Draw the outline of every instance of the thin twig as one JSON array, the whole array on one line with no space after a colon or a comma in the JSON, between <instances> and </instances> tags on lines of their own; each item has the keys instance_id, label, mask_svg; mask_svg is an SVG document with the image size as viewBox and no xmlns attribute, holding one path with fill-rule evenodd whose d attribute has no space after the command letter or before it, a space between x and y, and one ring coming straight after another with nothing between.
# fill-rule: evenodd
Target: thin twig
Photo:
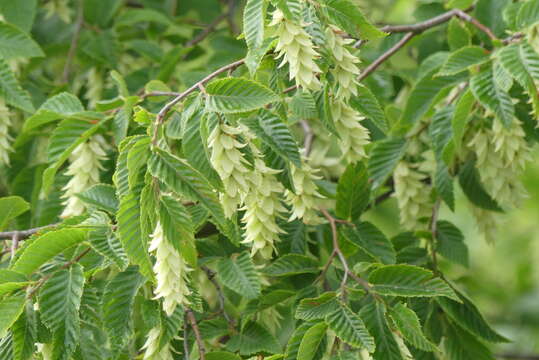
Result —
<instances>
[{"instance_id":1,"label":"thin twig","mask_svg":"<svg viewBox=\"0 0 539 360\"><path fill-rule=\"evenodd\" d=\"M184 47L189 48L187 47L192 47L201 42L209 35L211 34L220 23L228 17L228 13L223 13L216 18L194 37L192 39L185 43Z\"/></svg>"},{"instance_id":2,"label":"thin twig","mask_svg":"<svg viewBox=\"0 0 539 360\"><path fill-rule=\"evenodd\" d=\"M158 130L159 126L163 123L166 116L171 109L178 103L190 94L198 89L199 89L200 85L203 85L209 81L223 73L224 73L231 69L234 69L244 64L245 59L242 59L229 64L222 67L213 72L181 93L172 100L165 105L159 112L156 119L156 128L154 131L152 142L155 146L157 144L158 134Z\"/></svg>"},{"instance_id":3,"label":"thin twig","mask_svg":"<svg viewBox=\"0 0 539 360\"><path fill-rule=\"evenodd\" d=\"M188 318L192 329L193 329L198 347L200 358L198 359L202 360L205 360L205 355L206 351L200 332L195 316L192 310L188 308L186 310L187 319Z\"/></svg>"},{"instance_id":4,"label":"thin twig","mask_svg":"<svg viewBox=\"0 0 539 360\"><path fill-rule=\"evenodd\" d=\"M215 277L216 274L217 273L205 266L201 266L201 268L205 273L208 279L214 286L218 294L218 297L220 305L220 311L229 324L232 324L233 322L226 312L225 307L225 298L221 287Z\"/></svg>"},{"instance_id":5,"label":"thin twig","mask_svg":"<svg viewBox=\"0 0 539 360\"><path fill-rule=\"evenodd\" d=\"M430 247L434 270L438 274L438 265L436 247L437 227L439 212L441 204L441 200L438 198L433 207L429 227L431 234L432 238L430 242Z\"/></svg>"},{"instance_id":6,"label":"thin twig","mask_svg":"<svg viewBox=\"0 0 539 360\"><path fill-rule=\"evenodd\" d=\"M312 146L314 138L314 133L308 121L306 120L301 120L300 123L304 133L304 143L305 155L308 157L312 149Z\"/></svg>"},{"instance_id":7,"label":"thin twig","mask_svg":"<svg viewBox=\"0 0 539 360\"><path fill-rule=\"evenodd\" d=\"M57 223L53 223L55 224L46 225L41 227L33 228L25 230L18 230L12 231L0 232L0 239L12 239L15 235L18 237L18 241L23 240L43 230L60 225Z\"/></svg>"},{"instance_id":8,"label":"thin twig","mask_svg":"<svg viewBox=\"0 0 539 360\"><path fill-rule=\"evenodd\" d=\"M458 9L456 9L452 11L454 11L456 16L461 19L471 24L483 32L493 41L497 41L499 40L496 36L492 31L491 29L481 23L476 19L470 15L463 11Z\"/></svg>"},{"instance_id":9,"label":"thin twig","mask_svg":"<svg viewBox=\"0 0 539 360\"><path fill-rule=\"evenodd\" d=\"M455 10L451 10L447 12L422 22L417 23L408 25L387 25L381 28L381 30L387 33L409 33L407 32L419 33L447 22L457 15ZM472 9L472 8L466 10L468 11Z\"/></svg>"},{"instance_id":10,"label":"thin twig","mask_svg":"<svg viewBox=\"0 0 539 360\"><path fill-rule=\"evenodd\" d=\"M184 356L184 360L189 360L190 350L189 351L188 331L188 322L187 313L185 313L184 320L184 329L183 338Z\"/></svg>"},{"instance_id":11,"label":"thin twig","mask_svg":"<svg viewBox=\"0 0 539 360\"><path fill-rule=\"evenodd\" d=\"M330 224L332 235L333 252L338 256L341 262L344 269L344 273L342 281L340 286L341 290L341 294L344 296L346 291L345 289L346 283L348 279L348 275L350 271L348 264L345 257L340 248L338 242L338 234L337 229L336 222L334 217L330 215L328 211L324 209L321 209L322 214L324 215Z\"/></svg>"},{"instance_id":12,"label":"thin twig","mask_svg":"<svg viewBox=\"0 0 539 360\"><path fill-rule=\"evenodd\" d=\"M13 259L18 248L19 242L19 233L17 232L15 232L12 237L11 250L10 248L11 255L11 259Z\"/></svg>"},{"instance_id":13,"label":"thin twig","mask_svg":"<svg viewBox=\"0 0 539 360\"><path fill-rule=\"evenodd\" d=\"M77 49L81 31L84 21L84 0L79 0L76 23L75 24L75 28L66 60L63 71L62 80L64 83L68 82L71 69L72 63L76 54Z\"/></svg>"}]
</instances>

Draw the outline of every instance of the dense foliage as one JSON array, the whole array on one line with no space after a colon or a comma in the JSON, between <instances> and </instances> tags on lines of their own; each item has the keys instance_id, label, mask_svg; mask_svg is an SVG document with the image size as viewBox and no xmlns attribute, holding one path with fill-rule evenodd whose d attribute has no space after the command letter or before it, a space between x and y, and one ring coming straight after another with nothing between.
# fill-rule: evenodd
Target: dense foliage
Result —
<instances>
[{"instance_id":1,"label":"dense foliage","mask_svg":"<svg viewBox=\"0 0 539 360\"><path fill-rule=\"evenodd\" d=\"M0 359L123 359L284 360L412 359L493 360L491 345L510 341L492 328L458 283L443 274L443 263L469 266L468 248L460 229L440 215L442 206L456 212L455 188L462 189L481 235L489 242L496 242L498 222L527 196L519 178L531 158L531 147L539 138L536 118L539 113L539 1L481 0L424 1L415 24L376 26L368 19L377 6L351 0L162 1L158 0L0 0L0 234L4 242L0 258ZM364 216L391 198L396 199L401 227L391 237ZM389 65L395 55L404 66Z\"/></svg>"}]
</instances>

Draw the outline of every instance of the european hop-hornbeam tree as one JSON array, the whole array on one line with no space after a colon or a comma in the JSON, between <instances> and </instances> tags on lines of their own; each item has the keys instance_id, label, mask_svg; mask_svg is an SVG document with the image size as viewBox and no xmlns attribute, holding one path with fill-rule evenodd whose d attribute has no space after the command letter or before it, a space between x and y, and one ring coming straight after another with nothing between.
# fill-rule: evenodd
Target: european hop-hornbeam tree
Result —
<instances>
[{"instance_id":1,"label":"european hop-hornbeam tree","mask_svg":"<svg viewBox=\"0 0 539 360\"><path fill-rule=\"evenodd\" d=\"M520 178L532 158L531 148L539 138L537 119L539 112L539 1L469 0L434 1L414 24L374 26L385 19L370 20L374 2L349 0L124 1L120 0L0 0L0 282L0 360L97 360L101 359L188 360L405 360L490 360L494 344L510 341L487 323L463 282L445 275L442 269L467 266L471 261L463 233L443 215L463 211L473 214L479 235L495 246L500 222L528 196ZM465 199L456 203L456 190ZM376 224L381 215L387 224Z\"/></svg>"}]
</instances>

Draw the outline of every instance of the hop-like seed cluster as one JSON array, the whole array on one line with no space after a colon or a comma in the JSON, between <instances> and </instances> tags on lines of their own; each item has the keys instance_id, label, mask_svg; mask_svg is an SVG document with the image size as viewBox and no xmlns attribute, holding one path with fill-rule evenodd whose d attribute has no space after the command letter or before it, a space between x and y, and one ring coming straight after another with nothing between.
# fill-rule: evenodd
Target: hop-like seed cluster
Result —
<instances>
[{"instance_id":1,"label":"hop-like seed cluster","mask_svg":"<svg viewBox=\"0 0 539 360\"><path fill-rule=\"evenodd\" d=\"M65 192L63 196L66 200L62 203L66 206L60 217L65 218L80 215L84 212L85 208L84 203L75 195L87 189L93 185L99 183L99 172L102 168L101 161L105 160L106 155L100 143L100 138L96 135L88 141L77 146L70 157L70 164L65 174L71 176L71 178L64 188Z\"/></svg>"},{"instance_id":2,"label":"hop-like seed cluster","mask_svg":"<svg viewBox=\"0 0 539 360\"><path fill-rule=\"evenodd\" d=\"M400 218L402 226L410 231L418 228L420 224L419 220L423 217L430 215L430 195L422 180L426 177L406 162L402 161L396 167L393 177L395 189L395 194L400 212Z\"/></svg>"},{"instance_id":3,"label":"hop-like seed cluster","mask_svg":"<svg viewBox=\"0 0 539 360\"><path fill-rule=\"evenodd\" d=\"M11 138L9 134L9 128L11 124L10 118L10 114L9 110L5 104L3 100L0 100L0 165L9 165L9 154L12 150L10 144Z\"/></svg>"},{"instance_id":4,"label":"hop-like seed cluster","mask_svg":"<svg viewBox=\"0 0 539 360\"><path fill-rule=\"evenodd\" d=\"M485 210L478 207L472 205L471 208L473 216L475 220L478 232L483 237L486 242L491 243L495 242L497 232L497 228L500 222L500 215L492 211Z\"/></svg>"},{"instance_id":5,"label":"hop-like seed cluster","mask_svg":"<svg viewBox=\"0 0 539 360\"><path fill-rule=\"evenodd\" d=\"M278 58L283 58L280 66L289 63L290 79L295 79L297 85L305 89L316 90L320 89L321 85L315 73L322 71L314 61L320 55L314 50L314 46L310 36L301 25L295 23L285 18L283 12L277 9L273 13L273 18L270 26L276 27L276 34L278 37L278 43L275 50L279 53Z\"/></svg>"},{"instance_id":6,"label":"hop-like seed cluster","mask_svg":"<svg viewBox=\"0 0 539 360\"><path fill-rule=\"evenodd\" d=\"M156 262L153 268L157 279L157 286L154 292L157 298L163 298L163 309L168 316L172 315L178 305L188 305L189 301L187 297L191 294L188 284L188 274L191 270L179 253L166 239L160 222L158 222L151 237L152 239L149 248L149 252L155 252Z\"/></svg>"},{"instance_id":7,"label":"hop-like seed cluster","mask_svg":"<svg viewBox=\"0 0 539 360\"><path fill-rule=\"evenodd\" d=\"M252 244L252 256L258 253L265 259L270 259L272 256L275 242L283 231L276 223L276 219L279 213L286 210L280 202L279 196L283 191L282 185L277 180L274 175L279 172L266 166L259 157L255 161L255 170L249 175L250 187L250 191L245 198L245 213L241 221L245 224L245 238L242 243Z\"/></svg>"},{"instance_id":8,"label":"hop-like seed cluster","mask_svg":"<svg viewBox=\"0 0 539 360\"><path fill-rule=\"evenodd\" d=\"M247 178L249 171L245 165L246 161L240 149L246 145L240 142L236 138L242 131L238 128L232 127L225 124L222 124L215 127L208 139L208 144L212 151L210 161L213 167L217 172L223 182L224 192L220 195L220 199L227 217L231 217L242 202L249 189L249 184Z\"/></svg>"},{"instance_id":9,"label":"hop-like seed cluster","mask_svg":"<svg viewBox=\"0 0 539 360\"><path fill-rule=\"evenodd\" d=\"M357 95L357 83L356 79L360 72L359 68L356 64L360 62L358 58L350 53L346 46L353 42L353 39L345 39L337 34L343 33L340 29L334 26L331 26L326 29L326 36L328 48L335 59L335 66L331 71L338 85L336 96L339 98L349 99L351 95Z\"/></svg>"},{"instance_id":10,"label":"hop-like seed cluster","mask_svg":"<svg viewBox=\"0 0 539 360\"><path fill-rule=\"evenodd\" d=\"M468 145L475 153L477 157L476 165L482 182L489 194L503 207L507 207L518 205L519 201L525 196L525 191L523 186L518 179L524 168L526 162L530 160L530 155L528 146L525 139L525 134L518 120L514 119L509 128L505 128L499 120L495 120L491 129L483 128L479 129Z\"/></svg>"},{"instance_id":11,"label":"hop-like seed cluster","mask_svg":"<svg viewBox=\"0 0 539 360\"><path fill-rule=\"evenodd\" d=\"M365 119L358 112L341 100L334 100L331 105L331 109L336 129L340 136L340 145L343 158L350 162L354 162L362 159L366 157L365 147L369 142L369 131L360 122Z\"/></svg>"},{"instance_id":12,"label":"hop-like seed cluster","mask_svg":"<svg viewBox=\"0 0 539 360\"><path fill-rule=\"evenodd\" d=\"M172 360L174 359L170 350L170 344L166 344L160 348L160 338L161 332L159 327L153 327L150 331L143 347L145 351L144 355L143 360Z\"/></svg>"},{"instance_id":13,"label":"hop-like seed cluster","mask_svg":"<svg viewBox=\"0 0 539 360\"><path fill-rule=\"evenodd\" d=\"M302 164L302 169L292 165L291 170L295 192L288 190L285 191L285 196L286 202L292 207L292 214L289 220L302 219L304 223L314 225L319 224L321 220L317 213L317 203L324 197L318 193L316 184L314 182L322 177L315 175L315 171L304 161Z\"/></svg>"},{"instance_id":14,"label":"hop-like seed cluster","mask_svg":"<svg viewBox=\"0 0 539 360\"><path fill-rule=\"evenodd\" d=\"M88 105L90 108L94 108L99 100L101 100L102 91L103 93L104 83L103 78L100 73L96 67L92 67L88 73L87 80L86 84L87 88L85 95L85 97L88 101Z\"/></svg>"},{"instance_id":15,"label":"hop-like seed cluster","mask_svg":"<svg viewBox=\"0 0 539 360\"><path fill-rule=\"evenodd\" d=\"M533 25L528 29L527 33L527 37L529 44L534 48L535 52L539 52L539 25Z\"/></svg>"},{"instance_id":16,"label":"hop-like seed cluster","mask_svg":"<svg viewBox=\"0 0 539 360\"><path fill-rule=\"evenodd\" d=\"M46 16L47 18L52 16L55 14L65 23L71 23L71 11L69 7L69 0L53 0L46 2L43 6L47 12Z\"/></svg>"}]
</instances>

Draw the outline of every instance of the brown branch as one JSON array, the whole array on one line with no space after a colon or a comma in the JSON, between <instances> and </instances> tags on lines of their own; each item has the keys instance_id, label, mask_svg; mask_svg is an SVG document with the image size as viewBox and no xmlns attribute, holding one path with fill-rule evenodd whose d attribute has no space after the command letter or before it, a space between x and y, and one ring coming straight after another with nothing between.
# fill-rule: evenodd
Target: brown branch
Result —
<instances>
[{"instance_id":1,"label":"brown branch","mask_svg":"<svg viewBox=\"0 0 539 360\"><path fill-rule=\"evenodd\" d=\"M218 297L220 305L220 311L229 324L233 324L232 320L228 315L225 310L225 298L221 287L217 280L215 279L216 273L216 272L205 266L201 266L201 268L205 273L208 279L214 286L218 294Z\"/></svg>"},{"instance_id":2,"label":"brown branch","mask_svg":"<svg viewBox=\"0 0 539 360\"><path fill-rule=\"evenodd\" d=\"M449 11L425 21L414 24L406 25L387 25L381 28L382 31L389 33L400 33L407 32L420 33L425 31L429 29L445 23L457 15L457 10L451 10ZM473 10L470 8L465 11Z\"/></svg>"},{"instance_id":3,"label":"brown branch","mask_svg":"<svg viewBox=\"0 0 539 360\"><path fill-rule=\"evenodd\" d=\"M71 69L72 63L75 57L77 49L81 31L83 26L84 20L84 0L79 0L78 10L77 17L75 25L75 29L73 35L63 71L62 80L64 83L68 82Z\"/></svg>"},{"instance_id":4,"label":"brown branch","mask_svg":"<svg viewBox=\"0 0 539 360\"><path fill-rule=\"evenodd\" d=\"M344 273L342 281L340 286L341 290L341 293L344 297L346 289L345 288L348 277L350 270L348 264L344 255L342 252L338 243L338 234L337 229L336 222L334 217L330 215L328 211L324 209L320 209L325 218L326 217L330 225L332 233L332 237L333 251L339 258L341 262L344 269ZM334 256L329 258L333 261Z\"/></svg>"},{"instance_id":5,"label":"brown branch","mask_svg":"<svg viewBox=\"0 0 539 360\"><path fill-rule=\"evenodd\" d=\"M18 237L18 241L23 240L43 230L60 225L57 223L54 224L46 225L41 227L33 228L25 230L18 230L12 231L0 232L0 239L13 239L14 235Z\"/></svg>"},{"instance_id":6,"label":"brown branch","mask_svg":"<svg viewBox=\"0 0 539 360\"><path fill-rule=\"evenodd\" d=\"M306 120L301 120L300 123L304 133L304 143L305 155L309 157L310 151L311 153L314 137L314 133L308 121Z\"/></svg>"},{"instance_id":7,"label":"brown branch","mask_svg":"<svg viewBox=\"0 0 539 360\"><path fill-rule=\"evenodd\" d=\"M188 322L187 313L185 313L184 318L184 327L183 332L184 330L183 336L184 358L185 360L189 360L190 348L189 350L188 331Z\"/></svg>"},{"instance_id":8,"label":"brown branch","mask_svg":"<svg viewBox=\"0 0 539 360\"><path fill-rule=\"evenodd\" d=\"M192 310L188 308L186 310L186 314L189 321L194 332L196 341L197 342L200 358L200 360L205 360L205 355L206 351L200 332L195 316Z\"/></svg>"},{"instance_id":9,"label":"brown branch","mask_svg":"<svg viewBox=\"0 0 539 360\"><path fill-rule=\"evenodd\" d=\"M190 40L185 43L184 47L189 48L187 47L192 47L201 42L209 35L211 34L220 23L228 17L228 12L222 14L216 18L194 37Z\"/></svg>"},{"instance_id":10,"label":"brown branch","mask_svg":"<svg viewBox=\"0 0 539 360\"><path fill-rule=\"evenodd\" d=\"M452 10L455 12L455 16L471 24L483 32L493 41L497 41L499 40L494 33L493 33L491 29L481 23L476 19L470 15L463 11L458 9L454 9L456 10Z\"/></svg>"},{"instance_id":11,"label":"brown branch","mask_svg":"<svg viewBox=\"0 0 539 360\"><path fill-rule=\"evenodd\" d=\"M13 259L18 248L19 244L19 233L15 232L12 237L12 241L10 250L11 254L11 259Z\"/></svg>"},{"instance_id":12,"label":"brown branch","mask_svg":"<svg viewBox=\"0 0 539 360\"><path fill-rule=\"evenodd\" d=\"M203 85L209 81L223 73L236 68L244 64L244 59L239 60L224 66L216 70L198 82L193 85L189 88L181 93L172 100L165 105L159 112L156 119L156 128L154 131L152 142L154 146L157 144L159 126L163 123L166 116L171 109L178 103L190 94L200 88L201 85Z\"/></svg>"}]
</instances>

